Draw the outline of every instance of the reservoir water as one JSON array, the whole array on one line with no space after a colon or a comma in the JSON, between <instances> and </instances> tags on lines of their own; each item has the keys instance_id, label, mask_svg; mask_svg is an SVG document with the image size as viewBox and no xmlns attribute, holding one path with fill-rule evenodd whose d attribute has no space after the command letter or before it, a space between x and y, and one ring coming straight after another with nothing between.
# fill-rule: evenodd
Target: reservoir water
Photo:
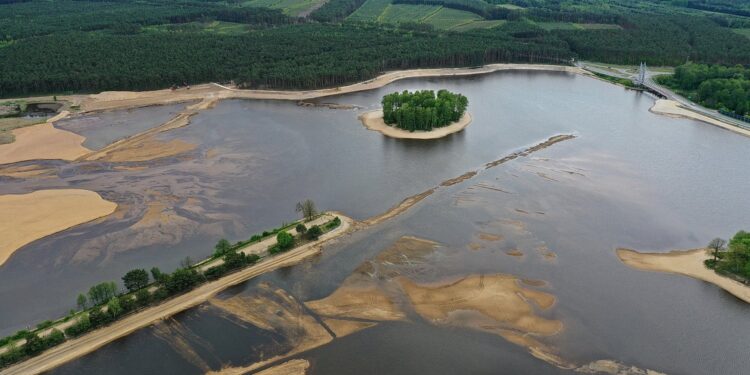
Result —
<instances>
[{"instance_id":1,"label":"reservoir water","mask_svg":"<svg viewBox=\"0 0 750 375\"><path fill-rule=\"evenodd\" d=\"M560 333L534 338L565 360L578 365L605 359L671 374L743 374L750 365L745 343L750 335L750 307L714 286L684 277L637 271L624 266L614 254L617 247L659 251L704 246L712 237L730 237L739 229L750 229L750 202L745 191L750 172L742 163L750 146L749 139L700 122L665 117L648 112L654 98L586 77L562 73L504 72L480 77L402 80L378 90L327 98L323 101L357 105L360 109L342 110L302 107L287 102L228 100L195 116L190 125L158 135L161 142L179 140L196 146L184 155L147 162L30 162L55 170L54 178L3 180L1 194L26 192L43 188L74 187L93 190L125 207L120 215L53 235L24 247L0 268L0 333L6 334L74 308L75 296L100 280L114 280L135 267L173 269L185 256L204 257L221 236L236 240L295 219L294 203L310 197L321 209L336 210L359 220L374 216L414 194L558 134L573 134L577 137L479 173L464 182L441 188L401 216L346 236L325 248L321 256L255 279L222 293L214 300L131 335L53 371L58 374L147 372L157 370L144 364L158 363L160 373L200 373L228 366L245 366L292 350L301 339L282 329L263 329L220 307L223 301L274 301L288 294L299 305L327 297L372 263L394 273L376 279L379 286L398 295L401 280L437 284L469 275L508 275L531 281L528 287L556 297L550 308L533 307L533 315L563 324ZM452 373L566 373L497 334L450 324L437 324L409 310L404 318L390 320L292 356L311 361L310 374ZM394 140L364 129L356 118L361 111L377 108L383 93L424 88L456 91L468 96L473 123L463 132L433 142ZM439 243L430 253L404 264L377 263L380 254L407 235ZM90 133L105 143L128 134L128 115L110 112L112 133ZM145 212L159 206L155 221L143 222ZM148 116L132 110L140 125ZM71 131L91 126L67 123ZM155 117L174 110L165 106ZM327 318L308 311L315 319Z\"/></svg>"}]
</instances>

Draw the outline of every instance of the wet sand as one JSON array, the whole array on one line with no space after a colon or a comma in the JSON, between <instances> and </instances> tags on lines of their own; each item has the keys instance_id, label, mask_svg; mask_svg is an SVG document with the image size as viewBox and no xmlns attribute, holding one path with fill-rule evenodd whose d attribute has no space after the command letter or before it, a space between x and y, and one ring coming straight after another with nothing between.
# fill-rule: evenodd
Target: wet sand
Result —
<instances>
[{"instance_id":1,"label":"wet sand","mask_svg":"<svg viewBox=\"0 0 750 375\"><path fill-rule=\"evenodd\" d=\"M471 115L467 112L457 121L447 126L436 128L430 131L416 131L412 132L398 128L394 126L390 126L384 122L382 110L377 110L364 113L358 117L367 129L380 132L382 134L391 138L427 140L441 138L464 130L472 121Z\"/></svg>"},{"instance_id":2,"label":"wet sand","mask_svg":"<svg viewBox=\"0 0 750 375\"><path fill-rule=\"evenodd\" d=\"M113 213L117 207L115 203L102 199L100 195L92 191L76 189L55 189L53 190L41 190L26 194L0 196L0 266L4 263L12 254L23 246L36 240L44 237Z\"/></svg>"},{"instance_id":3,"label":"wet sand","mask_svg":"<svg viewBox=\"0 0 750 375\"><path fill-rule=\"evenodd\" d=\"M681 106L678 102L672 100L658 99L650 109L651 112L672 117L687 118L701 121L713 125L750 137L750 131L706 116L690 110Z\"/></svg>"},{"instance_id":4,"label":"wet sand","mask_svg":"<svg viewBox=\"0 0 750 375\"><path fill-rule=\"evenodd\" d=\"M630 249L618 248L617 255L622 262L629 266L640 270L670 273L682 275L705 281L715 285L725 290L740 299L750 303L750 287L727 277L722 276L711 270L705 267L703 261L710 258L705 249L698 249L682 251L672 251L668 253L642 253Z\"/></svg>"}]
</instances>

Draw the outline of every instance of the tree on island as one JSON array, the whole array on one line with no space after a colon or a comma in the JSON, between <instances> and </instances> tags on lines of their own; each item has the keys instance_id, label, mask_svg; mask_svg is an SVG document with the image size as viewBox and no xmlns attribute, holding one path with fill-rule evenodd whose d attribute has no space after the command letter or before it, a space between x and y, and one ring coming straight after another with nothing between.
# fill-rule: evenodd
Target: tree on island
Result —
<instances>
[{"instance_id":1,"label":"tree on island","mask_svg":"<svg viewBox=\"0 0 750 375\"><path fill-rule=\"evenodd\" d=\"M308 221L312 219L317 214L317 210L315 205L313 201L308 199L302 202L298 202L296 206L296 212L301 212L305 220Z\"/></svg>"},{"instance_id":2,"label":"tree on island","mask_svg":"<svg viewBox=\"0 0 750 375\"><path fill-rule=\"evenodd\" d=\"M385 123L409 131L429 131L435 128L443 127L459 120L463 115L468 105L468 100L465 96L444 90L439 90L436 96L433 90L425 90L410 92L405 90L401 93L396 92L384 96L382 100L383 112L383 119Z\"/></svg>"},{"instance_id":3,"label":"tree on island","mask_svg":"<svg viewBox=\"0 0 750 375\"><path fill-rule=\"evenodd\" d=\"M720 239L715 239L711 241L708 246L709 250L716 259L709 259L705 261L705 265L722 273L726 273L738 276L750 285L750 232L744 231L738 231L735 235L728 243L726 251L724 251L724 245L727 241Z\"/></svg>"}]
</instances>

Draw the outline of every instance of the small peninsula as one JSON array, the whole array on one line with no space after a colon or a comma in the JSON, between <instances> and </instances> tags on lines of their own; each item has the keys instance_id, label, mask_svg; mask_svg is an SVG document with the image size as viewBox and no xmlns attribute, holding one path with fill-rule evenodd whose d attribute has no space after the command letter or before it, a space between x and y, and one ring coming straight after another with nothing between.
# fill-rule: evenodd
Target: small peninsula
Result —
<instances>
[{"instance_id":1,"label":"small peninsula","mask_svg":"<svg viewBox=\"0 0 750 375\"><path fill-rule=\"evenodd\" d=\"M436 95L431 89L412 92L404 91L400 93L396 92L384 96L382 100L383 109L366 113L359 117L363 123L368 129L378 131L389 137L409 139L434 139L443 137L460 131L470 124L471 117L466 111L468 100L465 96L444 90L439 90Z\"/></svg>"}]
</instances>

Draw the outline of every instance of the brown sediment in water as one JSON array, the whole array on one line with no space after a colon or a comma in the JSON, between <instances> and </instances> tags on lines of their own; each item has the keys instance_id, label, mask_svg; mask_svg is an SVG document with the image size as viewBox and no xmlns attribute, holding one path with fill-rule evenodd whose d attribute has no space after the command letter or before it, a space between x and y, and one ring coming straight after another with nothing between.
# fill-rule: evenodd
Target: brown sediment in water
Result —
<instances>
[{"instance_id":1,"label":"brown sediment in water","mask_svg":"<svg viewBox=\"0 0 750 375\"><path fill-rule=\"evenodd\" d=\"M495 234L487 232L480 231L478 234L479 239L486 241L493 242L502 240L505 238L501 235Z\"/></svg>"},{"instance_id":2,"label":"brown sediment in water","mask_svg":"<svg viewBox=\"0 0 750 375\"><path fill-rule=\"evenodd\" d=\"M553 252L545 245L540 245L536 247L537 252L545 258L543 259L549 260L551 261L556 259L557 258L557 254Z\"/></svg>"},{"instance_id":3,"label":"brown sediment in water","mask_svg":"<svg viewBox=\"0 0 750 375\"><path fill-rule=\"evenodd\" d=\"M370 130L377 131L386 136L393 138L404 139L429 140L441 138L464 130L472 121L471 115L467 112L457 121L443 127L435 128L430 131L415 131L411 132L397 127L386 124L383 119L383 114L382 110L377 110L364 113L359 116L360 120L365 127Z\"/></svg>"},{"instance_id":4,"label":"brown sediment in water","mask_svg":"<svg viewBox=\"0 0 750 375\"><path fill-rule=\"evenodd\" d=\"M379 321L398 321L406 319L406 315L396 303L394 299L374 283L360 284L350 278L330 295L320 300L305 302L306 306L320 316L336 318L352 318Z\"/></svg>"},{"instance_id":5,"label":"brown sediment in water","mask_svg":"<svg viewBox=\"0 0 750 375\"><path fill-rule=\"evenodd\" d=\"M191 335L184 326L174 319L170 318L168 320L156 323L152 332L158 338L166 343L179 355L187 361L204 372L210 371L210 367L193 348L187 339L188 335L195 339L195 335Z\"/></svg>"},{"instance_id":6,"label":"brown sediment in water","mask_svg":"<svg viewBox=\"0 0 750 375\"><path fill-rule=\"evenodd\" d=\"M0 195L0 266L4 263L12 254L23 246L36 240L81 224L109 215L115 211L117 204L103 199L100 195L92 191L77 189L53 189L49 190L41 190L26 194Z\"/></svg>"},{"instance_id":7,"label":"brown sediment in water","mask_svg":"<svg viewBox=\"0 0 750 375\"><path fill-rule=\"evenodd\" d=\"M55 169L36 164L31 164L22 166L16 165L0 166L0 176L22 179L30 178L51 177L56 175L56 171Z\"/></svg>"},{"instance_id":8,"label":"brown sediment in water","mask_svg":"<svg viewBox=\"0 0 750 375\"><path fill-rule=\"evenodd\" d=\"M476 171L470 171L460 176L443 181L440 185L441 186L445 187L454 185L469 179L475 176L478 172Z\"/></svg>"},{"instance_id":9,"label":"brown sediment in water","mask_svg":"<svg viewBox=\"0 0 750 375\"><path fill-rule=\"evenodd\" d=\"M705 249L697 249L681 251L673 251L666 253L641 253L630 249L618 248L615 253L623 263L638 270L661 272L683 275L711 283L721 288L744 301L750 303L750 287L730 278L722 276L704 266L704 261L711 258Z\"/></svg>"},{"instance_id":10,"label":"brown sediment in water","mask_svg":"<svg viewBox=\"0 0 750 375\"><path fill-rule=\"evenodd\" d=\"M251 296L237 296L226 299L213 298L209 302L216 307L244 321L262 329L279 333L290 341L294 343L294 347L287 352L245 367L229 368L222 369L218 374L239 374L254 370L296 354L321 346L333 340L331 335L315 318L308 314L302 305L292 296L282 289L275 289L266 283L261 283L258 293Z\"/></svg>"},{"instance_id":11,"label":"brown sediment in water","mask_svg":"<svg viewBox=\"0 0 750 375\"><path fill-rule=\"evenodd\" d=\"M326 318L322 321L334 332L337 338L345 337L346 336L377 325L377 322L361 321L336 319Z\"/></svg>"},{"instance_id":12,"label":"brown sediment in water","mask_svg":"<svg viewBox=\"0 0 750 375\"><path fill-rule=\"evenodd\" d=\"M443 181L440 185L420 193L416 194L405 199L397 205L380 215L367 219L362 222L365 225L375 225L398 215L406 211L425 198L431 195L439 188L453 185L471 178L478 174L480 171L469 171L460 176ZM544 149L557 143L575 138L575 135L557 135L549 138L545 141L521 151L516 152L501 159L485 164L484 170L489 169L523 156L527 156L534 152Z\"/></svg>"},{"instance_id":13,"label":"brown sediment in water","mask_svg":"<svg viewBox=\"0 0 750 375\"><path fill-rule=\"evenodd\" d=\"M521 251L517 249L512 249L510 250L505 252L507 255L515 257L523 257L524 255L525 254Z\"/></svg>"},{"instance_id":14,"label":"brown sediment in water","mask_svg":"<svg viewBox=\"0 0 750 375\"><path fill-rule=\"evenodd\" d=\"M643 369L633 366L628 366L612 360L597 360L581 366L575 369L576 372L588 374L598 374L621 375L665 375L667 374L648 369Z\"/></svg>"},{"instance_id":15,"label":"brown sediment in water","mask_svg":"<svg viewBox=\"0 0 750 375\"><path fill-rule=\"evenodd\" d=\"M484 247L482 244L474 242L470 242L468 246L470 250L479 250L483 248Z\"/></svg>"},{"instance_id":16,"label":"brown sediment in water","mask_svg":"<svg viewBox=\"0 0 750 375\"><path fill-rule=\"evenodd\" d=\"M160 141L153 138L147 138L138 143L134 142L127 145L123 144L116 148L109 151L95 159L96 160L115 162L137 162L148 161L183 154L196 149L197 145L177 139L168 141Z\"/></svg>"}]
</instances>

